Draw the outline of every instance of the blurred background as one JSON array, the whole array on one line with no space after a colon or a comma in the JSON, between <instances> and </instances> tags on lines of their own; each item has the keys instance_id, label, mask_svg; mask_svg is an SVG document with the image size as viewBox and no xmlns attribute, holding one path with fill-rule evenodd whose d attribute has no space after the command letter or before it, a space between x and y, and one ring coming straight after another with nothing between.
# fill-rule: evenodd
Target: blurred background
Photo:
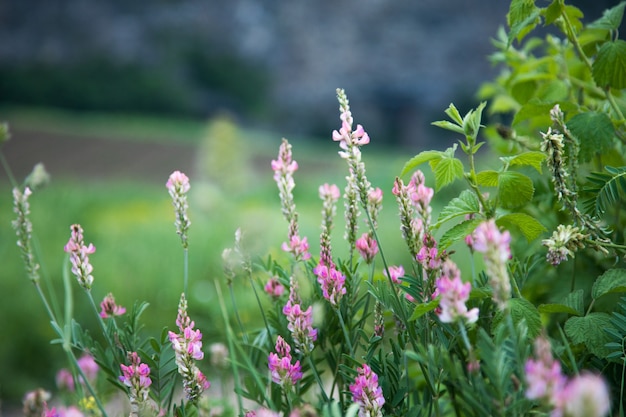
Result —
<instances>
[{"instance_id":1,"label":"blurred background","mask_svg":"<svg viewBox=\"0 0 626 417\"><path fill-rule=\"evenodd\" d=\"M61 307L62 272L67 263L62 250L73 222L83 224L86 242L96 245L94 297L99 300L112 290L119 304L129 307L138 299L152 303L145 316L147 334L173 325L182 284L182 251L173 227L174 213L164 185L171 171L181 169L191 177L190 214L191 309L205 334L206 345L223 338L212 281L221 279L221 251L232 245L235 228L242 227L250 254L282 256L278 249L287 233L269 163L276 156L281 137L290 138L300 169L296 174L296 198L303 234L308 236L316 254L321 210L316 188L326 181L344 187L345 168L329 135L339 124L335 88L346 88L356 123L362 123L373 140L363 151L370 181L386 194L381 238L393 263L407 262L390 187L407 159L424 149L449 147L455 138L429 124L445 117L443 110L453 101L463 114L478 103L475 94L482 82L493 78L499 71L487 60L498 28L505 25L509 1L429 0L402 2L383 0L294 2L241 0L134 1L116 0L2 0L0 10L0 120L9 122L12 138L0 148L10 169L0 171L0 317L4 333L0 349L0 411L18 408L24 392L40 386L54 391L54 374L65 365L60 347L48 344L53 335L41 303L23 271L10 223L12 219L11 182L20 184L36 163L43 162L51 176L51 183L30 197L36 247L48 291ZM582 9L591 21L618 1L568 1ZM78 287L74 287L77 317L89 328L96 329L93 315ZM343 230L340 209L334 237L340 252ZM243 305L251 295L244 284L237 284ZM443 190L454 197L455 189Z\"/></svg>"}]
</instances>

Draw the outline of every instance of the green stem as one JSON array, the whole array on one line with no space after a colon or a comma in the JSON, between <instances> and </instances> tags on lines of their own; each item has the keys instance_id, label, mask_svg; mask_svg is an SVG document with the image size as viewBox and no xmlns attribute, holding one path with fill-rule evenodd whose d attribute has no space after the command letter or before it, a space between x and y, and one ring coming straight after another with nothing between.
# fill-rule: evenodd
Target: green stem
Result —
<instances>
[{"instance_id":1,"label":"green stem","mask_svg":"<svg viewBox=\"0 0 626 417\"><path fill-rule=\"evenodd\" d=\"M309 364L309 365L317 382L319 387L320 387L321 394L323 398L325 403L328 403L329 399L326 393L320 376L313 361L310 354L306 357Z\"/></svg>"},{"instance_id":2,"label":"green stem","mask_svg":"<svg viewBox=\"0 0 626 417\"><path fill-rule=\"evenodd\" d=\"M353 350L353 346L350 339L347 329L340 310L338 308L335 310L339 319L343 334L347 344L349 351L352 355Z\"/></svg>"},{"instance_id":3,"label":"green stem","mask_svg":"<svg viewBox=\"0 0 626 417\"><path fill-rule=\"evenodd\" d=\"M232 282L228 285L230 294L231 300L235 314L235 315L244 343L248 343L248 338L247 334L244 329L238 310L235 299L233 287Z\"/></svg>"},{"instance_id":4,"label":"green stem","mask_svg":"<svg viewBox=\"0 0 626 417\"><path fill-rule=\"evenodd\" d=\"M184 293L186 298L187 298L188 292L188 284L189 266L189 262L188 258L189 258L188 252L188 248L186 246L184 249Z\"/></svg>"},{"instance_id":5,"label":"green stem","mask_svg":"<svg viewBox=\"0 0 626 417\"><path fill-rule=\"evenodd\" d=\"M2 165L5 172L6 173L12 188L14 188L18 186L17 182L8 163L5 158L4 153L0 151L0 164Z\"/></svg>"},{"instance_id":6,"label":"green stem","mask_svg":"<svg viewBox=\"0 0 626 417\"><path fill-rule=\"evenodd\" d=\"M262 317L267 333L268 346L271 350L272 345L271 334L270 328L259 297L252 277L251 272L249 272L248 277L256 299L258 307Z\"/></svg>"}]
</instances>

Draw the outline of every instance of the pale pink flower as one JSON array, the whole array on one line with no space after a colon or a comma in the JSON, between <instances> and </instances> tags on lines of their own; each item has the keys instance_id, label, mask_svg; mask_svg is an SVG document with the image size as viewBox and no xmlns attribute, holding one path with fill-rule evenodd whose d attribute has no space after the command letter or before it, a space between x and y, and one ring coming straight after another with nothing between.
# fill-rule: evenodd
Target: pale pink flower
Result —
<instances>
[{"instance_id":1,"label":"pale pink flower","mask_svg":"<svg viewBox=\"0 0 626 417\"><path fill-rule=\"evenodd\" d=\"M317 276L317 280L321 287L324 298L328 300L333 306L337 307L342 297L346 294L345 281L345 276L338 270L337 270L335 265L328 266L320 263L313 269L313 273Z\"/></svg>"},{"instance_id":2,"label":"pale pink flower","mask_svg":"<svg viewBox=\"0 0 626 417\"><path fill-rule=\"evenodd\" d=\"M65 389L70 392L72 392L75 390L74 379L72 374L67 368L61 368L57 373L55 378L56 382L57 388L61 389Z\"/></svg>"},{"instance_id":3,"label":"pale pink flower","mask_svg":"<svg viewBox=\"0 0 626 417\"><path fill-rule=\"evenodd\" d=\"M149 395L149 388L152 383L150 376L150 368L145 363L141 363L141 360L136 352L128 352L128 360L130 361L130 365L121 364L120 366L122 374L119 378L121 382L129 388L129 396L131 403L131 409L138 409L140 404L146 401Z\"/></svg>"},{"instance_id":4,"label":"pale pink flower","mask_svg":"<svg viewBox=\"0 0 626 417\"><path fill-rule=\"evenodd\" d=\"M445 323L452 323L462 319L468 323L473 323L477 321L479 312L476 307L468 311L465 303L469 298L471 288L471 284L462 282L459 271L452 261L449 260L444 263L444 274L436 280L436 288L437 294L441 297L437 314L440 320Z\"/></svg>"},{"instance_id":5,"label":"pale pink flower","mask_svg":"<svg viewBox=\"0 0 626 417\"><path fill-rule=\"evenodd\" d=\"M100 368L99 367L92 356L86 353L81 356L77 361L78 365L88 381L93 382L97 377Z\"/></svg>"},{"instance_id":6,"label":"pale pink flower","mask_svg":"<svg viewBox=\"0 0 626 417\"><path fill-rule=\"evenodd\" d=\"M404 268L400 265L401 266L389 266L386 271L384 269L383 273L386 277L390 278L393 283L397 284L401 284L401 282L400 278L404 276L405 272Z\"/></svg>"},{"instance_id":7,"label":"pale pink flower","mask_svg":"<svg viewBox=\"0 0 626 417\"><path fill-rule=\"evenodd\" d=\"M170 176L166 183L166 187L172 199L176 217L175 224L177 232L181 238L181 241L184 248L188 248L188 230L191 223L187 214L188 206L186 193L190 190L190 185L189 178L183 173L179 171L174 171Z\"/></svg>"},{"instance_id":8,"label":"pale pink flower","mask_svg":"<svg viewBox=\"0 0 626 417\"><path fill-rule=\"evenodd\" d=\"M90 290L94 279L92 275L93 270L93 266L90 264L88 255L95 253L96 249L91 242L87 247L84 243L83 238L83 228L78 224L71 225L71 236L64 248L65 252L70 254L70 260L72 264L71 271L76 277L81 287L88 291Z\"/></svg>"},{"instance_id":9,"label":"pale pink flower","mask_svg":"<svg viewBox=\"0 0 626 417\"><path fill-rule=\"evenodd\" d=\"M295 260L306 260L310 259L311 255L308 251L309 247L308 241L306 237L301 238L300 236L296 235L291 235L289 243L284 242L281 247L285 252L293 253Z\"/></svg>"},{"instance_id":10,"label":"pale pink flower","mask_svg":"<svg viewBox=\"0 0 626 417\"><path fill-rule=\"evenodd\" d=\"M18 188L13 188L13 196L14 208L13 210L17 217L16 219L12 221L12 225L16 232L17 238L17 245L20 249L25 268L29 278L33 283L38 284L40 278L38 271L40 267L35 260L34 254L31 243L32 235L32 224L29 218L30 211L28 199L32 192L29 187L26 187L22 193Z\"/></svg>"},{"instance_id":11,"label":"pale pink flower","mask_svg":"<svg viewBox=\"0 0 626 417\"><path fill-rule=\"evenodd\" d=\"M382 391L378 384L378 375L372 371L369 365L365 364L356 370L358 374L353 384L349 386L350 391L353 397L353 401L359 405L359 417L382 417L382 408L385 403Z\"/></svg>"},{"instance_id":12,"label":"pale pink flower","mask_svg":"<svg viewBox=\"0 0 626 417\"><path fill-rule=\"evenodd\" d=\"M607 384L600 376L589 373L584 373L571 379L557 397L557 403L556 412L568 417L602 417L607 415L610 411L610 404L609 390Z\"/></svg>"},{"instance_id":13,"label":"pale pink flower","mask_svg":"<svg viewBox=\"0 0 626 417\"><path fill-rule=\"evenodd\" d=\"M510 279L507 269L507 262L511 256L510 247L510 243L511 237L508 231L501 232L498 228L493 218L480 224L475 230L473 234L473 249L484 254L486 272L489 277L490 283L493 290L493 299L502 311L505 308L510 297L511 289Z\"/></svg>"},{"instance_id":14,"label":"pale pink flower","mask_svg":"<svg viewBox=\"0 0 626 417\"><path fill-rule=\"evenodd\" d=\"M188 400L192 402L196 402L202 393L210 387L210 383L196 365L195 361L203 359L204 355L202 348L202 333L198 330L193 330L194 324L189 317L187 313L187 302L183 293L180 299L176 323L179 328L180 333L168 332L168 336L174 350L179 374L182 376L184 389Z\"/></svg>"},{"instance_id":15,"label":"pale pink flower","mask_svg":"<svg viewBox=\"0 0 626 417\"><path fill-rule=\"evenodd\" d=\"M290 352L290 347L282 337L278 335L275 348L276 353L270 353L268 357L268 366L271 372L272 381L282 386L287 391L298 381L303 377L299 360L292 364L292 358Z\"/></svg>"},{"instance_id":16,"label":"pale pink flower","mask_svg":"<svg viewBox=\"0 0 626 417\"><path fill-rule=\"evenodd\" d=\"M560 363L553 358L550 342L545 336L539 336L534 343L534 353L535 359L528 359L525 365L525 375L527 386L525 394L527 398L534 400L540 400L553 406L557 405L558 399L566 383L566 377L562 374Z\"/></svg>"},{"instance_id":17,"label":"pale pink flower","mask_svg":"<svg viewBox=\"0 0 626 417\"><path fill-rule=\"evenodd\" d=\"M436 241L430 233L425 233L423 240L423 244L416 256L416 260L422 265L426 272L438 270L441 266L442 260L444 254L439 252Z\"/></svg>"},{"instance_id":18,"label":"pale pink flower","mask_svg":"<svg viewBox=\"0 0 626 417\"><path fill-rule=\"evenodd\" d=\"M126 308L122 306L117 305L114 298L113 294L109 293L103 300L100 304L101 309L100 316L103 318L107 318L122 315L126 313Z\"/></svg>"},{"instance_id":19,"label":"pale pink flower","mask_svg":"<svg viewBox=\"0 0 626 417\"><path fill-rule=\"evenodd\" d=\"M368 209L370 218L372 222L372 227L375 231L378 226L378 215L382 209L383 193L379 187L374 189L370 189L368 195Z\"/></svg>"},{"instance_id":20,"label":"pale pink flower","mask_svg":"<svg viewBox=\"0 0 626 417\"><path fill-rule=\"evenodd\" d=\"M289 299L283 309L283 314L287 317L288 329L291 333L295 346L296 351L305 355L312 351L314 347L314 341L317 340L317 329L313 328L312 306L310 306L305 310L302 309L297 291L297 286L294 280L291 281L290 295Z\"/></svg>"},{"instance_id":21,"label":"pale pink flower","mask_svg":"<svg viewBox=\"0 0 626 417\"><path fill-rule=\"evenodd\" d=\"M273 298L279 298L284 294L285 288L280 282L277 277L271 277L268 281L264 287L264 291Z\"/></svg>"},{"instance_id":22,"label":"pale pink flower","mask_svg":"<svg viewBox=\"0 0 626 417\"><path fill-rule=\"evenodd\" d=\"M367 264L371 263L378 252L379 251L377 241L368 233L364 233L355 243L356 248Z\"/></svg>"},{"instance_id":23,"label":"pale pink flower","mask_svg":"<svg viewBox=\"0 0 626 417\"><path fill-rule=\"evenodd\" d=\"M319 195L321 199L325 201L330 200L331 202L335 202L339 199L340 195L340 191L336 184L329 185L327 182L319 187Z\"/></svg>"}]
</instances>

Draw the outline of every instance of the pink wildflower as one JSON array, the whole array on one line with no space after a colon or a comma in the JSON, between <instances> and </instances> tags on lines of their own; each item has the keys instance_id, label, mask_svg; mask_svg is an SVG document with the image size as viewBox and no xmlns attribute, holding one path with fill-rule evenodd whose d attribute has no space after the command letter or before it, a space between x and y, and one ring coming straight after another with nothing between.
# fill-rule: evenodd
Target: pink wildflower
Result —
<instances>
[{"instance_id":1,"label":"pink wildflower","mask_svg":"<svg viewBox=\"0 0 626 417\"><path fill-rule=\"evenodd\" d=\"M377 229L378 224L377 220L379 214L382 209L383 193L379 187L374 189L370 189L368 195L368 207L370 218L372 222L373 229Z\"/></svg>"},{"instance_id":2,"label":"pink wildflower","mask_svg":"<svg viewBox=\"0 0 626 417\"><path fill-rule=\"evenodd\" d=\"M322 290L324 298L328 300L333 306L337 307L342 297L346 294L345 281L345 276L333 265L327 266L320 263L315 267L313 271L316 276Z\"/></svg>"},{"instance_id":3,"label":"pink wildflower","mask_svg":"<svg viewBox=\"0 0 626 417\"><path fill-rule=\"evenodd\" d=\"M174 350L179 373L183 379L183 386L188 400L193 402L197 401L202 393L210 387L210 383L196 365L194 361L203 359L204 355L202 348L202 335L200 330L193 330L194 324L189 317L187 313L187 302L183 293L180 299L176 323L179 328L180 333L168 332L169 339Z\"/></svg>"},{"instance_id":4,"label":"pink wildflower","mask_svg":"<svg viewBox=\"0 0 626 417\"><path fill-rule=\"evenodd\" d=\"M349 386L350 392L352 393L354 402L359 404L359 417L382 417L382 407L386 403L382 393L382 389L378 386L378 375L374 373L368 365L366 364L356 370L358 374L353 384Z\"/></svg>"},{"instance_id":5,"label":"pink wildflower","mask_svg":"<svg viewBox=\"0 0 626 417\"><path fill-rule=\"evenodd\" d=\"M473 249L484 254L486 272L490 279L490 283L493 290L493 299L501 310L505 308L510 297L511 285L506 265L511 255L510 250L510 243L511 237L508 231L500 232L493 219L480 223L473 233Z\"/></svg>"},{"instance_id":6,"label":"pink wildflower","mask_svg":"<svg viewBox=\"0 0 626 417\"><path fill-rule=\"evenodd\" d=\"M306 237L302 238L297 235L291 235L289 243L282 243L282 249L286 252L293 253L295 260L306 260L310 259L311 255L308 251L309 245Z\"/></svg>"},{"instance_id":7,"label":"pink wildflower","mask_svg":"<svg viewBox=\"0 0 626 417\"><path fill-rule=\"evenodd\" d=\"M328 200L332 202L336 202L340 196L340 191L338 187L334 184L330 185L326 183L319 187L319 195L321 199L325 201Z\"/></svg>"},{"instance_id":8,"label":"pink wildflower","mask_svg":"<svg viewBox=\"0 0 626 417\"><path fill-rule=\"evenodd\" d=\"M336 203L339 198L340 194L339 188L335 185L325 184L319 187L319 195L323 202L321 231L320 238L320 264L331 266L333 263L332 259L331 240L330 234L333 224L333 219L336 213Z\"/></svg>"},{"instance_id":9,"label":"pink wildflower","mask_svg":"<svg viewBox=\"0 0 626 417\"><path fill-rule=\"evenodd\" d=\"M285 288L280 282L277 277L273 277L269 279L264 288L265 292L273 298L280 298L284 292Z\"/></svg>"},{"instance_id":10,"label":"pink wildflower","mask_svg":"<svg viewBox=\"0 0 626 417\"><path fill-rule=\"evenodd\" d=\"M589 373L583 373L570 380L557 398L557 406L554 414L563 415L569 417L602 417L607 415L610 411L610 402L608 386L600 376Z\"/></svg>"},{"instance_id":11,"label":"pink wildflower","mask_svg":"<svg viewBox=\"0 0 626 417\"><path fill-rule=\"evenodd\" d=\"M128 352L128 358L130 365L120 364L122 374L119 378L121 382L129 388L129 397L131 408L130 417L138 417L141 405L145 403L149 395L149 390L152 383L150 376L150 368L145 363L141 363L141 360L136 352Z\"/></svg>"},{"instance_id":12,"label":"pink wildflower","mask_svg":"<svg viewBox=\"0 0 626 417\"><path fill-rule=\"evenodd\" d=\"M278 335L275 348L276 353L270 353L268 357L268 366L271 371L272 381L284 387L287 392L297 381L299 381L302 377L300 362L291 363L292 359L290 352L291 348L281 336Z\"/></svg>"},{"instance_id":13,"label":"pink wildflower","mask_svg":"<svg viewBox=\"0 0 626 417\"><path fill-rule=\"evenodd\" d=\"M526 381L528 386L526 390L526 397L533 400L541 400L550 405L557 405L557 400L566 382L566 377L562 374L560 363L554 359L552 355L550 342L544 336L540 336L535 340L534 347L534 355L536 359L528 359L525 365L525 371Z\"/></svg>"},{"instance_id":14,"label":"pink wildflower","mask_svg":"<svg viewBox=\"0 0 626 417\"><path fill-rule=\"evenodd\" d=\"M99 367L92 356L86 353L79 358L77 362L79 367L87 379L87 380L91 382L95 381L100 368Z\"/></svg>"},{"instance_id":15,"label":"pink wildflower","mask_svg":"<svg viewBox=\"0 0 626 417\"><path fill-rule=\"evenodd\" d=\"M183 173L179 171L174 171L170 176L166 184L166 187L172 199L176 217L175 224L177 232L180 235L182 244L184 248L188 248L188 230L191 223L187 215L188 206L186 193L190 190L190 185L189 178Z\"/></svg>"},{"instance_id":16,"label":"pink wildflower","mask_svg":"<svg viewBox=\"0 0 626 417\"><path fill-rule=\"evenodd\" d=\"M286 317L288 322L288 327L294 341L296 351L305 355L312 351L314 347L314 341L317 340L317 330L312 327L313 320L312 315L312 307L310 306L305 310L302 309L297 291L297 285L293 279L291 284L289 300L283 308L283 313Z\"/></svg>"},{"instance_id":17,"label":"pink wildflower","mask_svg":"<svg viewBox=\"0 0 626 417\"><path fill-rule=\"evenodd\" d=\"M95 253L96 249L91 243L86 247L83 240L83 230L81 226L77 224L71 225L71 236L64 248L65 252L70 254L70 260L72 264L71 272L76 276L79 283L84 289L88 291L90 290L94 279L92 275L93 268L89 261L89 255Z\"/></svg>"},{"instance_id":18,"label":"pink wildflower","mask_svg":"<svg viewBox=\"0 0 626 417\"><path fill-rule=\"evenodd\" d=\"M423 244L416 256L416 260L422 265L426 272L430 272L438 270L441 266L442 258L444 257L444 253L440 253L437 247L437 243L433 236L428 233L424 235Z\"/></svg>"},{"instance_id":19,"label":"pink wildflower","mask_svg":"<svg viewBox=\"0 0 626 417\"><path fill-rule=\"evenodd\" d=\"M368 233L364 233L355 243L357 249L362 257L367 264L371 263L378 252L379 251L377 241Z\"/></svg>"},{"instance_id":20,"label":"pink wildflower","mask_svg":"<svg viewBox=\"0 0 626 417\"><path fill-rule=\"evenodd\" d=\"M72 374L67 368L62 368L57 372L55 380L56 380L56 384L59 389L66 389L67 391L72 392L75 390L74 379Z\"/></svg>"},{"instance_id":21,"label":"pink wildflower","mask_svg":"<svg viewBox=\"0 0 626 417\"><path fill-rule=\"evenodd\" d=\"M383 271L383 274L389 278L390 278L393 283L397 284L401 284L401 282L400 278L404 276L405 275L405 271L403 267L404 266L388 266L388 271L386 270Z\"/></svg>"},{"instance_id":22,"label":"pink wildflower","mask_svg":"<svg viewBox=\"0 0 626 417\"><path fill-rule=\"evenodd\" d=\"M410 191L408 186L406 186L400 178L396 177L392 192L396 197L398 203L402 235L406 243L412 257L416 257L419 251L418 244L421 239L423 231L423 222L415 217L415 208L410 197Z\"/></svg>"},{"instance_id":23,"label":"pink wildflower","mask_svg":"<svg viewBox=\"0 0 626 417\"><path fill-rule=\"evenodd\" d=\"M444 274L436 280L436 289L439 296L441 297L439 306L441 310L437 313L441 322L448 323L453 323L460 319L472 323L476 322L478 318L478 309L474 308L468 311L465 304L469 298L471 288L471 284L462 282L460 276L460 272L456 266L452 261L448 260L444 263Z\"/></svg>"},{"instance_id":24,"label":"pink wildflower","mask_svg":"<svg viewBox=\"0 0 626 417\"><path fill-rule=\"evenodd\" d=\"M100 304L101 309L100 316L103 318L107 318L122 315L126 313L126 307L118 306L115 301L113 294L109 293L103 300Z\"/></svg>"},{"instance_id":25,"label":"pink wildflower","mask_svg":"<svg viewBox=\"0 0 626 417\"><path fill-rule=\"evenodd\" d=\"M13 188L13 196L14 208L13 210L17 217L16 219L12 221L12 225L16 232L17 238L17 245L20 249L25 267L29 278L33 283L37 284L40 278L38 271L40 267L35 260L34 254L31 243L32 233L32 224L29 218L30 211L28 199L32 192L29 187L26 187L22 193L18 188Z\"/></svg>"}]
</instances>

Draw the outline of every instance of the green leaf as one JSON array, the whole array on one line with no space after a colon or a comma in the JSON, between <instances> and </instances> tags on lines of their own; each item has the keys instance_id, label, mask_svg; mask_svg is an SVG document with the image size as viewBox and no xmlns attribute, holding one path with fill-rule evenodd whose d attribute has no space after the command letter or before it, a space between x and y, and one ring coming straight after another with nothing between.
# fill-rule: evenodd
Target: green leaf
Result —
<instances>
[{"instance_id":1,"label":"green leaf","mask_svg":"<svg viewBox=\"0 0 626 417\"><path fill-rule=\"evenodd\" d=\"M546 159L546 155L542 152L536 151L531 151L529 152L525 152L518 155L513 156L509 157L501 157L500 159L507 164L511 166L531 166L540 173L542 173L542 162Z\"/></svg>"},{"instance_id":2,"label":"green leaf","mask_svg":"<svg viewBox=\"0 0 626 417\"><path fill-rule=\"evenodd\" d=\"M411 316L407 321L414 321L431 311L432 311L439 306L439 297L427 303L423 303L416 305L416 306Z\"/></svg>"},{"instance_id":3,"label":"green leaf","mask_svg":"<svg viewBox=\"0 0 626 417\"><path fill-rule=\"evenodd\" d=\"M545 118L548 125L550 122L549 111L558 103L563 113L573 112L577 110L576 104L566 101L561 102L559 101L555 102L551 101L548 102L540 100L537 98L532 98L525 103L515 115L511 125L514 127L524 121L539 117Z\"/></svg>"},{"instance_id":4,"label":"green leaf","mask_svg":"<svg viewBox=\"0 0 626 417\"><path fill-rule=\"evenodd\" d=\"M486 170L478 173L476 177L478 185L489 187L497 187L498 185L499 172L492 170Z\"/></svg>"},{"instance_id":5,"label":"green leaf","mask_svg":"<svg viewBox=\"0 0 626 417\"><path fill-rule=\"evenodd\" d=\"M421 152L409 160L404 166L401 172L400 176L404 176L409 173L413 172L418 166L426 162L441 159L443 156L443 152L439 151L430 150Z\"/></svg>"},{"instance_id":6,"label":"green leaf","mask_svg":"<svg viewBox=\"0 0 626 417\"><path fill-rule=\"evenodd\" d=\"M604 166L607 173L601 172L593 172L588 177L589 184L584 189L593 195L582 203L587 213L592 213L597 216L605 212L608 206L613 204L619 200L626 192L626 167L614 168L616 167Z\"/></svg>"},{"instance_id":7,"label":"green leaf","mask_svg":"<svg viewBox=\"0 0 626 417\"><path fill-rule=\"evenodd\" d=\"M536 218L524 213L510 213L500 217L495 221L498 226L511 230L512 226L520 230L528 242L532 241L547 230Z\"/></svg>"},{"instance_id":8,"label":"green leaf","mask_svg":"<svg viewBox=\"0 0 626 417\"><path fill-rule=\"evenodd\" d=\"M498 180L498 194L502 208L516 208L530 202L534 194L534 187L531 179L527 176L518 172L507 171L500 173Z\"/></svg>"},{"instance_id":9,"label":"green leaf","mask_svg":"<svg viewBox=\"0 0 626 417\"><path fill-rule=\"evenodd\" d=\"M580 289L569 294L558 303L554 304L544 304L539 307L539 312L554 313L567 313L576 316L584 316L584 291Z\"/></svg>"},{"instance_id":10,"label":"green leaf","mask_svg":"<svg viewBox=\"0 0 626 417\"><path fill-rule=\"evenodd\" d=\"M465 134L463 128L449 121L436 121L431 123L432 125L461 134Z\"/></svg>"},{"instance_id":11,"label":"green leaf","mask_svg":"<svg viewBox=\"0 0 626 417\"><path fill-rule=\"evenodd\" d=\"M606 42L600 47L595 60L592 65L592 76L599 87L604 88L610 87L616 89L622 89L626 87L626 41L619 39L613 42Z\"/></svg>"},{"instance_id":12,"label":"green leaf","mask_svg":"<svg viewBox=\"0 0 626 417\"><path fill-rule=\"evenodd\" d=\"M588 162L597 154L601 154L611 150L613 147L613 140L615 133L613 125L606 113L600 112L588 112L575 115L567 122L567 126L573 135L577 137L580 145L579 158L580 162Z\"/></svg>"},{"instance_id":13,"label":"green leaf","mask_svg":"<svg viewBox=\"0 0 626 417\"><path fill-rule=\"evenodd\" d=\"M468 190L464 190L459 196L451 200L447 206L443 208L439 215L437 222L433 227L438 228L443 223L456 217L476 213L480 211L480 206L479 201L475 194Z\"/></svg>"},{"instance_id":14,"label":"green leaf","mask_svg":"<svg viewBox=\"0 0 626 417\"><path fill-rule=\"evenodd\" d=\"M482 117L482 113L486 105L486 102L481 102L477 108L469 111L466 115L463 120L463 128L466 136L476 139L481 123Z\"/></svg>"},{"instance_id":15,"label":"green leaf","mask_svg":"<svg viewBox=\"0 0 626 417\"><path fill-rule=\"evenodd\" d=\"M457 123L459 127L461 127L463 123L463 119L460 114L458 110L452 102L447 109L446 108L445 112L451 119Z\"/></svg>"},{"instance_id":16,"label":"green leaf","mask_svg":"<svg viewBox=\"0 0 626 417\"><path fill-rule=\"evenodd\" d=\"M515 38L517 38L518 42L522 40L524 36L530 32L539 22L539 17L541 13L541 10L535 6L534 0L512 0L507 18L507 22L510 28L508 43L510 45Z\"/></svg>"},{"instance_id":17,"label":"green leaf","mask_svg":"<svg viewBox=\"0 0 626 417\"><path fill-rule=\"evenodd\" d=\"M553 0L553 2L545 9L544 16L545 20L544 25L546 26L551 24L558 19L561 15L562 8L561 5L561 1L557 0Z\"/></svg>"},{"instance_id":18,"label":"green leaf","mask_svg":"<svg viewBox=\"0 0 626 417\"><path fill-rule=\"evenodd\" d=\"M533 339L538 336L542 329L542 326L540 314L536 307L530 302L523 298L511 298L508 303L511 316L513 323L517 326L520 322L525 321L528 331L528 335ZM503 322L506 312L498 311L494 317L492 324L492 333L495 333L496 328Z\"/></svg>"},{"instance_id":19,"label":"green leaf","mask_svg":"<svg viewBox=\"0 0 626 417\"><path fill-rule=\"evenodd\" d=\"M432 166L435 176L435 186L436 190L440 190L443 187L449 184L458 178L463 178L464 170L463 164L459 159L452 157L448 157L446 156L437 161L438 160L432 161Z\"/></svg>"},{"instance_id":20,"label":"green leaf","mask_svg":"<svg viewBox=\"0 0 626 417\"><path fill-rule=\"evenodd\" d=\"M455 242L464 238L472 233L476 228L484 219L476 218L474 219L466 220L456 225L448 230L444 233L439 241L439 249L445 249Z\"/></svg>"},{"instance_id":21,"label":"green leaf","mask_svg":"<svg viewBox=\"0 0 626 417\"><path fill-rule=\"evenodd\" d=\"M612 30L610 31L618 30L621 24L624 14L624 10L626 6L626 2L622 1L621 3L611 9L605 10L602 17L593 22L588 25L589 28Z\"/></svg>"},{"instance_id":22,"label":"green leaf","mask_svg":"<svg viewBox=\"0 0 626 417\"><path fill-rule=\"evenodd\" d=\"M592 298L595 300L606 294L626 292L626 269L610 269L597 278L592 287Z\"/></svg>"},{"instance_id":23,"label":"green leaf","mask_svg":"<svg viewBox=\"0 0 626 417\"><path fill-rule=\"evenodd\" d=\"M601 358L605 357L611 351L604 345L612 341L605 329L614 327L612 326L609 314L598 312L593 312L583 317L570 317L565 324L564 329L566 334L574 344L579 344L584 343L588 350L593 354Z\"/></svg>"}]
</instances>

